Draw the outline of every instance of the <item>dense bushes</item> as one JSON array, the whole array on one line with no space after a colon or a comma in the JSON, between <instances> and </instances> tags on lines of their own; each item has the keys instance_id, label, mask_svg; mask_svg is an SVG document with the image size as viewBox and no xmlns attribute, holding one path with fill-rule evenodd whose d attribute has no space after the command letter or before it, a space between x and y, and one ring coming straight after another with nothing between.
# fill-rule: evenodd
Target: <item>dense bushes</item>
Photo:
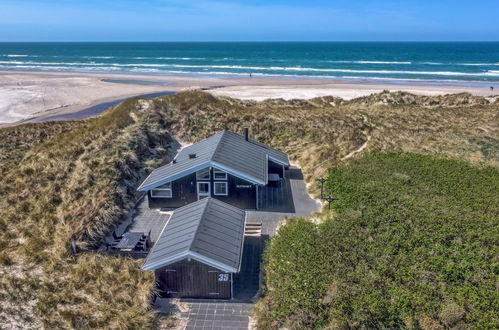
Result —
<instances>
[{"instance_id":1,"label":"dense bushes","mask_svg":"<svg viewBox=\"0 0 499 330\"><path fill-rule=\"evenodd\" d=\"M366 327L370 328L407 327L435 328L442 327L460 327L493 328L499 326L496 284L499 267L497 255L499 204L497 198L499 187L499 171L492 167L474 167L463 161L437 158L409 153L371 153L347 165L330 169L327 191L338 198L330 219L317 226L301 221L284 226L271 243L266 256L267 285L266 296L260 304L260 324L263 328L285 324L292 328L319 327L327 324L333 327ZM317 280L310 286L311 276ZM307 293L304 287L316 291ZM300 303L313 298L314 302Z\"/></svg>"}]
</instances>

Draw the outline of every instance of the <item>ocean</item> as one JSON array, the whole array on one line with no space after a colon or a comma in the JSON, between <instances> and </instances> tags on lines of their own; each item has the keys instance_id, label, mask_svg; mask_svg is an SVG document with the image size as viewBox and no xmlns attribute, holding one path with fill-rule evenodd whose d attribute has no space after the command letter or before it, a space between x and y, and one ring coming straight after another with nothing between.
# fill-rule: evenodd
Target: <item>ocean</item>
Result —
<instances>
[{"instance_id":1,"label":"ocean","mask_svg":"<svg viewBox=\"0 0 499 330\"><path fill-rule=\"evenodd\" d=\"M454 82L466 84L491 84L499 82L499 42L185 42L137 43L133 42L95 43L0 43L0 70L130 73L142 74L180 75L250 76L298 77L344 80L389 80L397 82L425 81L437 83Z\"/></svg>"}]
</instances>

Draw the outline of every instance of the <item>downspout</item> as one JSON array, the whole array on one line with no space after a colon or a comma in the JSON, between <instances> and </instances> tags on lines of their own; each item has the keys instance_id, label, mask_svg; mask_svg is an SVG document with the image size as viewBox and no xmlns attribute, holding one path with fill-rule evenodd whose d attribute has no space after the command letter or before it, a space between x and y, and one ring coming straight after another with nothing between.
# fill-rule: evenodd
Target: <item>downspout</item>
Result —
<instances>
[{"instance_id":1,"label":"downspout","mask_svg":"<svg viewBox=\"0 0 499 330\"><path fill-rule=\"evenodd\" d=\"M230 273L231 281L231 300L235 299L234 298L233 291L233 273Z\"/></svg>"}]
</instances>

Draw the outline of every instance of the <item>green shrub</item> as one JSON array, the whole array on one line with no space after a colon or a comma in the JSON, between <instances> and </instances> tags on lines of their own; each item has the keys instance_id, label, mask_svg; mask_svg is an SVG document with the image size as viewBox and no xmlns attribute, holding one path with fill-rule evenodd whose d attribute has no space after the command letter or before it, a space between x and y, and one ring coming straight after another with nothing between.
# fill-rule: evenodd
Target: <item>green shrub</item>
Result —
<instances>
[{"instance_id":1,"label":"green shrub","mask_svg":"<svg viewBox=\"0 0 499 330\"><path fill-rule=\"evenodd\" d=\"M261 319L260 327L264 328L280 324L285 320L289 322L288 326L301 327L316 323L321 317L321 303L320 299L328 286L327 275L321 265L327 258L317 244L319 236L316 226L307 220L298 218L282 228L276 237L272 239L265 254L266 289L265 293L269 299L270 305L261 307L267 311L268 320Z\"/></svg>"},{"instance_id":2,"label":"green shrub","mask_svg":"<svg viewBox=\"0 0 499 330\"><path fill-rule=\"evenodd\" d=\"M292 223L283 227L273 239L267 253L267 292L259 306L263 325L281 326L289 324L296 312L302 313L301 318L315 321L291 328L313 328L328 324L332 327L374 328L453 327L497 328L499 324L496 286L499 270L497 257L499 204L497 198L499 187L499 170L493 167L477 167L463 161L409 153L374 152L347 165L331 168L326 192L340 199L334 203L334 216L318 226ZM294 271L302 286L311 277L318 279L305 295L290 284ZM302 243L290 244L296 239L301 239Z\"/></svg>"}]
</instances>

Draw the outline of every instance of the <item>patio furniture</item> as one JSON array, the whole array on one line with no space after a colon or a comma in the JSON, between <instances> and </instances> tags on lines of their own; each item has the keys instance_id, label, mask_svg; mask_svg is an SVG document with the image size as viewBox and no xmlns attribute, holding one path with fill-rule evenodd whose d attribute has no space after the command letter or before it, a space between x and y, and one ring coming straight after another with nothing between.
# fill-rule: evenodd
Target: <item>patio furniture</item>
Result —
<instances>
[{"instance_id":1,"label":"patio furniture","mask_svg":"<svg viewBox=\"0 0 499 330\"><path fill-rule=\"evenodd\" d=\"M141 241L145 241L146 237L143 233L130 232L126 233L125 233L115 248L120 250L123 251L131 251L135 250Z\"/></svg>"},{"instance_id":2,"label":"patio furniture","mask_svg":"<svg viewBox=\"0 0 499 330\"><path fill-rule=\"evenodd\" d=\"M143 234L142 238L141 239L137 245L136 249L141 250L148 250L152 243L150 239L150 235L151 231L150 229L147 235Z\"/></svg>"},{"instance_id":3,"label":"patio furniture","mask_svg":"<svg viewBox=\"0 0 499 330\"><path fill-rule=\"evenodd\" d=\"M108 236L104 238L104 241L107 246L110 247L114 248L119 242L119 240L117 240L111 237Z\"/></svg>"}]
</instances>

